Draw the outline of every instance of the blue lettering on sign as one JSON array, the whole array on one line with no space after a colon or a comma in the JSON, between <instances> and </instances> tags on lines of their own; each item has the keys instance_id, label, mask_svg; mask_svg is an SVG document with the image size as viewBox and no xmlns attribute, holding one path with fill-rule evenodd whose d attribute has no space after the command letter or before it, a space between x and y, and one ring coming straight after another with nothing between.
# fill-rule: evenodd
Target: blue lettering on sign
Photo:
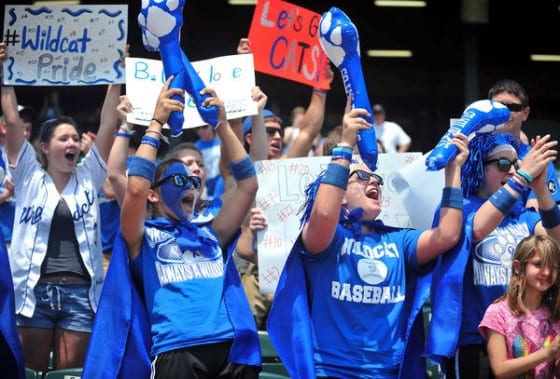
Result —
<instances>
[{"instance_id":1,"label":"blue lettering on sign","mask_svg":"<svg viewBox=\"0 0 560 379\"><path fill-rule=\"evenodd\" d=\"M24 26L22 32L22 48L24 49L28 48L34 51L41 50L41 51L60 52L64 53L67 52L84 54L87 50L87 44L92 40L88 36L88 28L83 29L82 37L71 40L67 37L62 37L63 26L60 25L55 35L53 35L52 26L48 26L47 30L42 30L40 24L37 28L34 39L28 39L27 32L27 26Z\"/></svg>"}]
</instances>

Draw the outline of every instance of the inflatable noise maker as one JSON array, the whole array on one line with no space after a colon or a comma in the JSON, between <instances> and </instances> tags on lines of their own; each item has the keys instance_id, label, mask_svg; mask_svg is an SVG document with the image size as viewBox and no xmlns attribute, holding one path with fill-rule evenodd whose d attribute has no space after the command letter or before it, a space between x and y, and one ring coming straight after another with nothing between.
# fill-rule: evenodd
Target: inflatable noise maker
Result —
<instances>
[{"instance_id":1,"label":"inflatable noise maker","mask_svg":"<svg viewBox=\"0 0 560 379\"><path fill-rule=\"evenodd\" d=\"M489 133L501 128L510 117L510 113L508 108L499 102L491 100L479 100L469 105L464 111L460 119L455 122L443 136L432 151L428 155L425 162L428 170L435 171L445 167L458 153L458 149L450 141L456 133L460 132L470 138L473 133Z\"/></svg>"},{"instance_id":2,"label":"inflatable noise maker","mask_svg":"<svg viewBox=\"0 0 560 379\"><path fill-rule=\"evenodd\" d=\"M219 120L217 106L202 107L202 101L210 95L200 95L200 91L205 87L205 85L182 50L180 44L180 33L183 22L182 13L185 0L142 0L142 6L138 18L138 22L142 30L143 44L148 51L159 51L163 66L166 79L173 75L174 77L170 84L169 88L180 88L187 92L192 98L203 121L216 128ZM174 136L181 135L184 118L183 112L173 112L170 116L168 122ZM176 95L174 99L184 102L184 98Z\"/></svg>"},{"instance_id":3,"label":"inflatable noise maker","mask_svg":"<svg viewBox=\"0 0 560 379\"><path fill-rule=\"evenodd\" d=\"M352 94L352 108L365 108L371 115L365 119L373 125L372 112L365 84L360 60L359 39L358 32L355 26L343 11L333 6L329 11L324 13L320 21L319 40L322 47L329 59L339 70L343 79L346 95ZM358 131L357 145L362 160L372 171L376 169L378 154L375 132L373 128Z\"/></svg>"}]
</instances>

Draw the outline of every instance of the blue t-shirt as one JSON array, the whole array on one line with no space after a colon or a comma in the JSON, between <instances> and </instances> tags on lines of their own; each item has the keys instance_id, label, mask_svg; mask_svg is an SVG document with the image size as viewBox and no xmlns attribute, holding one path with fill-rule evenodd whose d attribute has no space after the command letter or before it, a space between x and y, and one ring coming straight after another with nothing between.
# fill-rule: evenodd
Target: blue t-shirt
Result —
<instances>
[{"instance_id":1,"label":"blue t-shirt","mask_svg":"<svg viewBox=\"0 0 560 379\"><path fill-rule=\"evenodd\" d=\"M313 334L314 358L317 376L326 376L346 378L354 377L383 378L397 377L399 368L404 352L406 321L404 310L407 270L421 271L416 259L416 247L421 231L408 229L397 229L367 234L357 237L349 230L339 225L330 246L319 256L304 255L304 269L307 276Z\"/></svg>"},{"instance_id":2,"label":"blue t-shirt","mask_svg":"<svg viewBox=\"0 0 560 379\"><path fill-rule=\"evenodd\" d=\"M223 342L234 337L233 325L229 319L223 296L224 280L224 258L213 231L207 227L201 227L200 232L204 237L215 242L215 248L188 249L181 251L175 234L152 227L145 227L145 238L140 255L131 262L131 270L136 281L142 285L151 326L152 342L152 356L168 351L191 346ZM181 238L193 238L185 235Z\"/></svg>"},{"instance_id":3,"label":"blue t-shirt","mask_svg":"<svg viewBox=\"0 0 560 379\"><path fill-rule=\"evenodd\" d=\"M486 310L493 301L504 294L507 290L510 279L513 257L516 246L524 238L534 233L534 228L540 220L539 214L531 209L518 207L518 216L511 213L507 215L498 227L482 240L472 244L469 259L464 276L463 299L463 308L461 328L459 339L459 346L474 344L485 344L486 340L479 333L478 326L483 317ZM465 217L475 212L487 200L472 196L465 205L464 210Z\"/></svg>"}]
</instances>

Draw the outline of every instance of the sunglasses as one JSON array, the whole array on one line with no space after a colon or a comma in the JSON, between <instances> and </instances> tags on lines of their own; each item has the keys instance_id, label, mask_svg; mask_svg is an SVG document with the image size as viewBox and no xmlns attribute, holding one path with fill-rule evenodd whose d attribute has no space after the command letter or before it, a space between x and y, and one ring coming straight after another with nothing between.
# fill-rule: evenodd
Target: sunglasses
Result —
<instances>
[{"instance_id":1,"label":"sunglasses","mask_svg":"<svg viewBox=\"0 0 560 379\"><path fill-rule=\"evenodd\" d=\"M384 184L382 177L374 173L368 172L364 170L358 169L353 171L352 171L349 176L351 178L354 174L357 175L360 180L367 180L369 181L372 177L377 180L377 182L379 186L383 186Z\"/></svg>"},{"instance_id":2,"label":"sunglasses","mask_svg":"<svg viewBox=\"0 0 560 379\"><path fill-rule=\"evenodd\" d=\"M485 166L493 163L497 163L498 170L502 172L509 172L512 166L517 170L519 167L517 158L513 161L506 158L498 158L500 159L495 159L489 160L484 162Z\"/></svg>"},{"instance_id":3,"label":"sunglasses","mask_svg":"<svg viewBox=\"0 0 560 379\"><path fill-rule=\"evenodd\" d=\"M158 187L168 180L172 179L174 185L180 188L189 188L193 187L198 190L201 186L201 179L196 176L189 176L182 174L173 174L163 178L152 186L152 190L153 189Z\"/></svg>"},{"instance_id":4,"label":"sunglasses","mask_svg":"<svg viewBox=\"0 0 560 379\"><path fill-rule=\"evenodd\" d=\"M514 103L501 103L504 105L508 108L510 112L520 112L526 107L522 104Z\"/></svg>"},{"instance_id":5,"label":"sunglasses","mask_svg":"<svg viewBox=\"0 0 560 379\"><path fill-rule=\"evenodd\" d=\"M269 136L274 137L277 132L279 133L281 138L283 138L284 134L284 129L280 128L270 127L266 127L266 132Z\"/></svg>"}]
</instances>

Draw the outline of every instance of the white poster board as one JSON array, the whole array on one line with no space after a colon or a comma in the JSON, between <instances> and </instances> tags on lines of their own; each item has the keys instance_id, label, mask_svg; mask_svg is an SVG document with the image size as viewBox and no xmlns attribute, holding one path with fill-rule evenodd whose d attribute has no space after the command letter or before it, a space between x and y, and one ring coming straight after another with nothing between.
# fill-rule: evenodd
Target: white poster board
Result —
<instances>
[{"instance_id":1,"label":"white poster board","mask_svg":"<svg viewBox=\"0 0 560 379\"><path fill-rule=\"evenodd\" d=\"M238 55L224 56L191 63L206 86L213 88L224 103L228 119L238 118L257 114L257 103L251 100L251 91L255 84L255 75L252 54L236 54ZM165 81L165 75L162 62L158 60L137 58L126 58L126 91L134 109L128 116L127 121L131 123L147 126L152 118L158 96ZM198 112L192 97L185 93L184 123L183 129L192 128L205 125Z\"/></svg>"},{"instance_id":2,"label":"white poster board","mask_svg":"<svg viewBox=\"0 0 560 379\"><path fill-rule=\"evenodd\" d=\"M331 159L330 156L256 161L259 188L256 198L256 206L262 210L268 221L268 228L258 234L259 287L262 293L274 293L280 275L290 250L300 231L300 209L305 199L304 191L307 185L316 179L320 172L326 168ZM375 172L383 177L385 184L382 190L382 209L380 217L386 225L424 229L429 228L435 209L441 198L441 189L443 185L443 171L427 172L422 153L396 153L394 154L380 154L378 159L379 167ZM413 224L414 219L419 224Z\"/></svg>"},{"instance_id":3,"label":"white poster board","mask_svg":"<svg viewBox=\"0 0 560 379\"><path fill-rule=\"evenodd\" d=\"M4 83L9 85L48 86L105 85L111 83L124 83L124 73L120 65L120 59L125 53L127 38L127 29L128 11L126 5L55 6L5 5L4 24L4 41L7 46L9 57L3 64L4 74Z\"/></svg>"}]
</instances>

